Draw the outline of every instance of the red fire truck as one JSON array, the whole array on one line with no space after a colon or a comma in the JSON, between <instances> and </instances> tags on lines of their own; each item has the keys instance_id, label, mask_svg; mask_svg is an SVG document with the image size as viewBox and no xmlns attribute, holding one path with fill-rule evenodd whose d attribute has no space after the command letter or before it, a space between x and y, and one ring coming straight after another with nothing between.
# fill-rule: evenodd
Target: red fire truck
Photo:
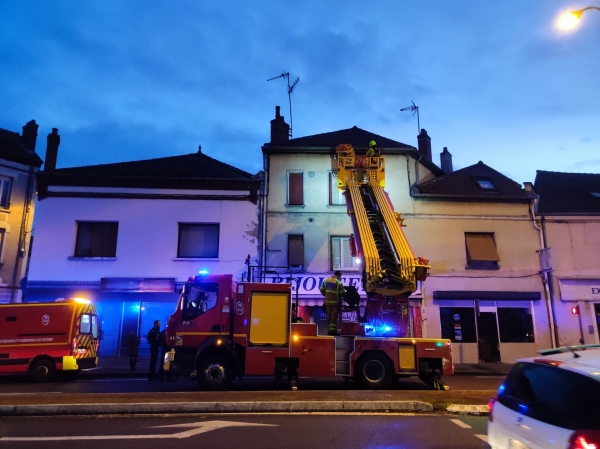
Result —
<instances>
[{"instance_id":1,"label":"red fire truck","mask_svg":"<svg viewBox=\"0 0 600 449\"><path fill-rule=\"evenodd\" d=\"M195 371L201 388L216 390L227 389L235 377L258 375L288 376L294 389L297 376L330 377L338 376L355 379L369 389L386 389L398 377L417 376L427 384L438 389L446 389L439 376L453 374L450 340L366 336L365 328L369 323L341 322L341 336L318 335L317 324L296 322L290 284L279 284L244 282L234 283L231 275L191 276L184 286L175 312L170 317L167 324L167 340L174 349L174 365L183 371Z\"/></svg>"},{"instance_id":2,"label":"red fire truck","mask_svg":"<svg viewBox=\"0 0 600 449\"><path fill-rule=\"evenodd\" d=\"M98 360L97 356L101 334L98 324L98 318L95 306L88 300L80 298L60 299L52 303L29 303L0 305L0 374L28 373L32 380L39 382L47 381L53 378L57 371L75 372L79 369L96 367Z\"/></svg>"}]
</instances>

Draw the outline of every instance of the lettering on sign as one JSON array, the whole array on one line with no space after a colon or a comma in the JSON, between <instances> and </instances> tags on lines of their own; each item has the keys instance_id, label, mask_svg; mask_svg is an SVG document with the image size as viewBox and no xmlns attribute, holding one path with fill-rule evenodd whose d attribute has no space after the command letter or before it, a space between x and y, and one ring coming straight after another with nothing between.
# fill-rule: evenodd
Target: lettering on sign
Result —
<instances>
[{"instance_id":1,"label":"lettering on sign","mask_svg":"<svg viewBox=\"0 0 600 449\"><path fill-rule=\"evenodd\" d=\"M593 287L591 289L592 295L600 295L600 287L597 288Z\"/></svg>"}]
</instances>

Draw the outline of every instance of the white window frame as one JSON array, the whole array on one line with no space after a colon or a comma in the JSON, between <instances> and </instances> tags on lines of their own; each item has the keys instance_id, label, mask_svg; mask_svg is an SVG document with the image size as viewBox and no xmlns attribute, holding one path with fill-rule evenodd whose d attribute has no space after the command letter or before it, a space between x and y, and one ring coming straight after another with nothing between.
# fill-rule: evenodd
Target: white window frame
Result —
<instances>
[{"instance_id":1,"label":"white window frame","mask_svg":"<svg viewBox=\"0 0 600 449\"><path fill-rule=\"evenodd\" d=\"M349 256L351 261L351 266L344 266L344 242L347 242L347 251L350 252L350 236L330 236L330 266L332 270L360 271L360 266L356 263L355 257L354 259L349 252ZM334 259L334 240L340 240L339 249L340 247L340 253L339 258L340 262L339 266L335 266Z\"/></svg>"},{"instance_id":2,"label":"white window frame","mask_svg":"<svg viewBox=\"0 0 600 449\"><path fill-rule=\"evenodd\" d=\"M306 201L305 198L305 187L304 170L288 170L286 176L286 206L295 207L304 207ZM291 185L290 180L290 174L302 174L302 204L290 204L290 189Z\"/></svg>"},{"instance_id":3,"label":"white window frame","mask_svg":"<svg viewBox=\"0 0 600 449\"><path fill-rule=\"evenodd\" d=\"M0 176L0 208L7 209L10 207L13 180L10 177ZM3 203L2 198L5 197L5 201ZM6 194L3 193L6 191Z\"/></svg>"}]
</instances>

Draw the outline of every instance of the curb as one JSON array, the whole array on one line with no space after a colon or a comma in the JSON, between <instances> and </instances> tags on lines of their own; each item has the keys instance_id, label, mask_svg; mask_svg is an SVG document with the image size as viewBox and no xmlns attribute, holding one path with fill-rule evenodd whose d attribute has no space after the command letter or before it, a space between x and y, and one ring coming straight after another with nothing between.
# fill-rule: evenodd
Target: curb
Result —
<instances>
[{"instance_id":1,"label":"curb","mask_svg":"<svg viewBox=\"0 0 600 449\"><path fill-rule=\"evenodd\" d=\"M271 401L249 402L195 402L173 403L116 403L94 404L60 404L38 405L6 405L0 406L0 416L35 416L58 415L91 415L114 414L148 414L201 413L242 413L265 412L287 413L293 412L431 412L435 409L432 404L420 401L283 401L279 402Z\"/></svg>"}]
</instances>

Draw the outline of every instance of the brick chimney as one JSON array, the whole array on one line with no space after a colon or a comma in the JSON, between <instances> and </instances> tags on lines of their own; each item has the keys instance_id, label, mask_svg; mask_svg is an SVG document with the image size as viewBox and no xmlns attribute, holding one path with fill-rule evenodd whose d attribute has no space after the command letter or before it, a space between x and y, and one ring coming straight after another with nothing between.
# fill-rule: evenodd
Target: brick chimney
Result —
<instances>
[{"instance_id":1,"label":"brick chimney","mask_svg":"<svg viewBox=\"0 0 600 449\"><path fill-rule=\"evenodd\" d=\"M425 129L421 129L421 133L417 136L418 140L418 149L423 158L432 163L431 140L431 139L428 135Z\"/></svg>"},{"instance_id":2,"label":"brick chimney","mask_svg":"<svg viewBox=\"0 0 600 449\"><path fill-rule=\"evenodd\" d=\"M57 128L52 128L52 133L47 135L47 147L46 151L44 167L44 171L52 171L56 169L56 165L57 159L58 149L60 142L60 136Z\"/></svg>"},{"instance_id":3,"label":"brick chimney","mask_svg":"<svg viewBox=\"0 0 600 449\"><path fill-rule=\"evenodd\" d=\"M35 120L30 120L26 125L22 127L22 137L21 139L24 146L31 151L35 151L37 136L37 132L39 127L40 126L36 124Z\"/></svg>"},{"instance_id":4,"label":"brick chimney","mask_svg":"<svg viewBox=\"0 0 600 449\"><path fill-rule=\"evenodd\" d=\"M444 147L442 153L440 153L440 158L441 168L446 174L451 173L453 172L452 157L451 153L448 151L447 147Z\"/></svg>"},{"instance_id":5,"label":"brick chimney","mask_svg":"<svg viewBox=\"0 0 600 449\"><path fill-rule=\"evenodd\" d=\"M275 106L276 114L275 119L271 120L271 138L270 142L273 143L285 141L289 141L289 132L290 126L285 122L284 117L280 115L280 106Z\"/></svg>"}]
</instances>

